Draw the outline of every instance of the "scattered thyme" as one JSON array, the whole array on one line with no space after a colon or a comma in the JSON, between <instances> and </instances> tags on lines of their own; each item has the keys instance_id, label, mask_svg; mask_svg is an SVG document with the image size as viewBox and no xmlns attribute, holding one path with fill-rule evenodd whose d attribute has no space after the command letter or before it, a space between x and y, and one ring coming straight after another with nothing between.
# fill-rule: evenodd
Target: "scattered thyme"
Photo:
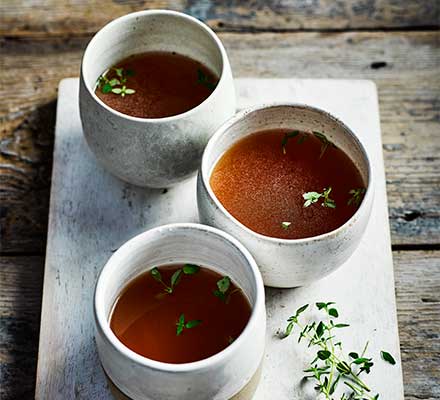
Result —
<instances>
[{"instance_id":1,"label":"scattered thyme","mask_svg":"<svg viewBox=\"0 0 440 400\"><path fill-rule=\"evenodd\" d=\"M179 318L176 324L176 336L178 336L182 333L184 329L191 329L201 324L203 322L200 320L192 320L185 322L185 317L183 313L182 313Z\"/></svg>"},{"instance_id":2,"label":"scattered thyme","mask_svg":"<svg viewBox=\"0 0 440 400\"><path fill-rule=\"evenodd\" d=\"M348 324L334 322L339 314L333 302L323 303L316 303L316 308L325 313L326 317L322 320L303 325L299 320L300 315L310 306L307 304L299 308L294 315L287 320L288 324L285 330L284 338L289 336L297 328L299 332L298 344L303 338L308 341L308 347L317 347L316 355L310 363L310 368L303 371L307 374L304 378L315 380L315 389L319 394L324 395L326 400L336 400L335 394L338 384L342 383L346 386L341 386L343 392L339 400L361 399L366 400L379 400L379 394L373 395L371 389L361 380L360 376L363 372L369 374L374 364L371 358L366 356L368 341L361 353L351 352L346 356L344 355L341 342L337 341L335 330L348 327ZM396 360L388 353L382 350L381 356L384 360L394 365Z\"/></svg>"},{"instance_id":3,"label":"scattered thyme","mask_svg":"<svg viewBox=\"0 0 440 400\"><path fill-rule=\"evenodd\" d=\"M163 280L159 270L156 266L151 270L151 274L154 279L159 282L164 286L164 292L171 294L180 281L182 274L187 275L192 275L196 273L200 270L199 266L191 264L185 264L183 267L175 271L171 277L170 281L170 285L167 285Z\"/></svg>"},{"instance_id":4,"label":"scattered thyme","mask_svg":"<svg viewBox=\"0 0 440 400\"><path fill-rule=\"evenodd\" d=\"M217 83L213 83L203 71L199 67L197 70L197 74L198 78L197 82L202 85L206 87L211 90L214 90L216 87Z\"/></svg>"},{"instance_id":5,"label":"scattered thyme","mask_svg":"<svg viewBox=\"0 0 440 400\"><path fill-rule=\"evenodd\" d=\"M318 138L321 142L321 149L319 158L321 159L328 148L328 147L333 146L331 147L336 147L333 142L330 141L325 135L321 133L316 131L312 131L313 135Z\"/></svg>"},{"instance_id":6,"label":"scattered thyme","mask_svg":"<svg viewBox=\"0 0 440 400\"><path fill-rule=\"evenodd\" d=\"M347 205L349 205L353 204L357 206L359 205L362 200L366 190L365 188L360 188L356 189L353 189L349 191L349 193L351 196L347 203Z\"/></svg>"},{"instance_id":7,"label":"scattered thyme","mask_svg":"<svg viewBox=\"0 0 440 400\"><path fill-rule=\"evenodd\" d=\"M97 87L100 88L103 94L112 93L125 97L125 95L130 95L135 93L134 89L127 88L126 84L127 80L127 77L133 76L134 72L131 69L125 70L122 68L112 68L98 77L97 83ZM113 72L117 76L110 79L106 76L109 72Z\"/></svg>"},{"instance_id":8,"label":"scattered thyme","mask_svg":"<svg viewBox=\"0 0 440 400\"><path fill-rule=\"evenodd\" d=\"M314 203L318 202L318 200L322 197L323 201L321 205L324 207L332 208L336 208L336 204L334 200L329 197L331 190L332 192L332 187L328 187L330 188L324 188L324 189L322 193L314 192L315 191L304 193L303 195L304 201L305 199L304 206L304 207L308 207Z\"/></svg>"}]
</instances>

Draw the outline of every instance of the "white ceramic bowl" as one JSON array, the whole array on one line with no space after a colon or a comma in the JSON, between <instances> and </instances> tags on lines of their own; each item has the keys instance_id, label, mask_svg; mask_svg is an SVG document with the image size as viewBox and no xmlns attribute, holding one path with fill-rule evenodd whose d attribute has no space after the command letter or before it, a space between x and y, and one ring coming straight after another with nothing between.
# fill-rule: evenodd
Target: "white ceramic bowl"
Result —
<instances>
[{"instance_id":1,"label":"white ceramic bowl","mask_svg":"<svg viewBox=\"0 0 440 400\"><path fill-rule=\"evenodd\" d=\"M260 267L265 285L276 287L295 287L308 284L325 276L343 264L350 256L358 245L367 225L373 200L373 185L369 159L363 146L356 136L345 124L326 112L309 106L297 104L277 104L266 106L262 106L241 112L221 126L209 141L204 153L198 177L197 195L199 214L201 222L222 229L237 238L248 248ZM328 233L309 238L289 240L269 237L254 232L234 218L223 206L215 195L210 185L210 175L217 161L231 145L246 136L258 131L278 128L288 128L309 131L315 130L323 133L349 156L359 170L367 188L364 198L358 210L344 225Z\"/></svg>"},{"instance_id":2,"label":"white ceramic bowl","mask_svg":"<svg viewBox=\"0 0 440 400\"><path fill-rule=\"evenodd\" d=\"M214 228L201 225L200 224L174 224L158 227L140 234L126 243L114 253L102 270L97 283L94 300L96 327L96 341L103 368L116 387L133 400L223 400L228 399L242 391L257 372L263 356L265 339L265 316L264 287L258 267L250 254L238 241L227 234ZM180 262L186 262L210 267L223 275L227 275L240 286L250 301L252 308L250 320L241 335L224 350L208 358L196 362L181 364L163 363L146 358L132 351L120 342L110 328L109 319L114 304L121 291L132 279L155 266ZM250 399L253 393L249 393L239 399Z\"/></svg>"},{"instance_id":3,"label":"white ceramic bowl","mask_svg":"<svg viewBox=\"0 0 440 400\"><path fill-rule=\"evenodd\" d=\"M229 61L222 43L210 28L195 18L178 12L162 10L150 10L129 14L114 20L104 27L92 38L84 54L81 67L79 101L81 118L85 137L89 146L106 169L121 179L136 185L160 188L170 186L192 175L198 169L203 150L209 138L220 125L234 114L236 102L233 80ZM210 96L198 106L184 113L164 118L148 119L129 116L114 110L99 99L94 92L98 77L105 71L126 57L147 51L173 51L190 57L203 63L220 77L218 84Z\"/></svg>"}]
</instances>

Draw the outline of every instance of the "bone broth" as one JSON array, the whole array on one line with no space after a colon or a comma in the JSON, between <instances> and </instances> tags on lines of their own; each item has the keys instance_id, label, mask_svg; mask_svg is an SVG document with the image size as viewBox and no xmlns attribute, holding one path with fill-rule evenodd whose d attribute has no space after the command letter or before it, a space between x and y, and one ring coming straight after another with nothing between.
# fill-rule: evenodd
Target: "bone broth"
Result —
<instances>
[{"instance_id":1,"label":"bone broth","mask_svg":"<svg viewBox=\"0 0 440 400\"><path fill-rule=\"evenodd\" d=\"M190 264L158 267L141 275L127 285L117 300L111 316L111 328L120 341L136 353L154 360L171 363L183 363L197 361L218 353L234 341L244 329L250 317L251 307L247 298L240 288L228 277L219 274L211 269Z\"/></svg>"},{"instance_id":2,"label":"bone broth","mask_svg":"<svg viewBox=\"0 0 440 400\"><path fill-rule=\"evenodd\" d=\"M145 118L162 118L183 113L195 107L204 101L215 89L218 79L212 71L200 62L174 52L162 52L156 51L139 54L123 60L102 74L98 79L95 93L105 104L120 112L131 116Z\"/></svg>"},{"instance_id":3,"label":"bone broth","mask_svg":"<svg viewBox=\"0 0 440 400\"><path fill-rule=\"evenodd\" d=\"M275 238L294 239L316 236L333 230L344 224L357 211L365 192L365 184L357 168L349 157L332 143L327 136L319 132L301 132L296 130L279 129L257 132L246 137L236 143L223 154L215 166L210 178L210 184L216 196L229 213L246 226L257 233Z\"/></svg>"}]
</instances>

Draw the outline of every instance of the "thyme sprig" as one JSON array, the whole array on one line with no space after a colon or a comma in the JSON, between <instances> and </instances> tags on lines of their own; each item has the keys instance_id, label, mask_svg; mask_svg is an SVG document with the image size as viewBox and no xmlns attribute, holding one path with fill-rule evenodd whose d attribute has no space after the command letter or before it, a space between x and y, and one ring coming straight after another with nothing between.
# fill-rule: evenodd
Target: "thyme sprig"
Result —
<instances>
[{"instance_id":1,"label":"thyme sprig","mask_svg":"<svg viewBox=\"0 0 440 400\"><path fill-rule=\"evenodd\" d=\"M200 270L199 266L191 264L185 264L183 267L175 271L171 277L170 281L170 285L166 284L163 280L160 272L156 266L151 270L151 274L154 279L159 282L164 286L164 291L169 294L173 293L173 291L180 281L182 274L187 275L192 275L196 273Z\"/></svg>"},{"instance_id":2,"label":"thyme sprig","mask_svg":"<svg viewBox=\"0 0 440 400\"><path fill-rule=\"evenodd\" d=\"M224 277L217 281L216 284L217 288L213 292L214 296L218 297L220 300L227 304L229 303L230 298L232 294L242 289L236 288L231 291L230 289L231 287L231 280L229 276L224 276Z\"/></svg>"},{"instance_id":3,"label":"thyme sprig","mask_svg":"<svg viewBox=\"0 0 440 400\"><path fill-rule=\"evenodd\" d=\"M366 190L365 188L360 188L356 189L353 189L349 191L349 193L351 196L347 203L347 205L349 205L353 204L357 206L359 205L362 200Z\"/></svg>"},{"instance_id":4,"label":"thyme sprig","mask_svg":"<svg viewBox=\"0 0 440 400\"><path fill-rule=\"evenodd\" d=\"M287 154L287 150L286 147L289 140L298 136L297 142L298 144L302 144L308 138L308 134L306 133L301 132L297 130L296 130L289 132L285 133L285 134L281 142L281 145L283 154Z\"/></svg>"},{"instance_id":5,"label":"thyme sprig","mask_svg":"<svg viewBox=\"0 0 440 400\"><path fill-rule=\"evenodd\" d=\"M192 320L185 322L185 315L182 313L179 318L176 324L176 336L178 336L182 333L184 329L191 329L201 324L203 322L200 320Z\"/></svg>"},{"instance_id":6,"label":"thyme sprig","mask_svg":"<svg viewBox=\"0 0 440 400\"><path fill-rule=\"evenodd\" d=\"M321 142L321 149L319 158L321 159L326 151L330 146L335 147L336 147L333 142L330 141L325 135L321 133L316 131L312 131L313 135L318 138Z\"/></svg>"},{"instance_id":7,"label":"thyme sprig","mask_svg":"<svg viewBox=\"0 0 440 400\"><path fill-rule=\"evenodd\" d=\"M98 77L97 83L97 87L100 88L103 94L112 93L125 97L125 95L130 95L135 93L134 89L129 88L126 86L127 78L134 75L134 71L129 69L125 70L122 68L111 68ZM107 74L112 71L117 76L110 79L107 76Z\"/></svg>"},{"instance_id":8,"label":"thyme sprig","mask_svg":"<svg viewBox=\"0 0 440 400\"><path fill-rule=\"evenodd\" d=\"M303 194L303 197L305 201L304 203L304 207L308 207L314 203L318 202L318 201L321 197L323 200L322 204L320 204L324 207L332 208L336 208L336 204L334 200L329 197L331 190L332 192L332 187L327 187L329 188L324 188L322 193L311 191L313 192L308 192Z\"/></svg>"},{"instance_id":9,"label":"thyme sprig","mask_svg":"<svg viewBox=\"0 0 440 400\"><path fill-rule=\"evenodd\" d=\"M287 320L288 324L285 330L284 338L290 336L294 329L298 329L299 333L298 344L303 339L308 340L308 347L317 347L315 358L310 362L311 366L303 371L307 374L304 378L315 380L315 388L317 392L325 396L326 400L335 400L335 393L339 383L343 383L346 387L339 400L379 400L379 394L372 394L372 390L359 376L364 373L369 374L374 364L371 358L366 356L368 341L361 353L351 352L346 357L343 352L342 343L336 339L335 331L339 329L349 327L347 323L338 323L334 320L340 316L334 302L316 303L316 308L325 313L325 319L304 325L299 320L300 315L308 308L308 304L301 307ZM391 364L396 360L388 353L382 350L381 355L383 359Z\"/></svg>"}]
</instances>

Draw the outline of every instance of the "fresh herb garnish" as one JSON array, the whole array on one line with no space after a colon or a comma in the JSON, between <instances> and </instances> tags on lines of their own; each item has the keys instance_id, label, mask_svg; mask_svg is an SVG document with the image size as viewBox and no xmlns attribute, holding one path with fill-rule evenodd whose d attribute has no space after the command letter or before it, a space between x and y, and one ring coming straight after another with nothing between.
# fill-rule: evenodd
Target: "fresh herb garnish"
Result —
<instances>
[{"instance_id":1,"label":"fresh herb garnish","mask_svg":"<svg viewBox=\"0 0 440 400\"><path fill-rule=\"evenodd\" d=\"M217 281L216 286L217 284L217 289L213 291L213 294L225 303L227 304L232 294L240 290L239 288L235 288L233 291L229 291L229 290L231 286L231 280L228 276L224 276L224 277Z\"/></svg>"},{"instance_id":2,"label":"fresh herb garnish","mask_svg":"<svg viewBox=\"0 0 440 400\"><path fill-rule=\"evenodd\" d=\"M185 328L187 329L191 329L201 324L203 322L200 320L192 320L185 322L185 317L183 313L182 313L179 318L176 324L176 336L178 336L182 333Z\"/></svg>"},{"instance_id":3,"label":"fresh herb garnish","mask_svg":"<svg viewBox=\"0 0 440 400\"><path fill-rule=\"evenodd\" d=\"M380 353L383 360L391 364L391 365L395 365L396 363L395 359L393 357L390 353L387 352L382 350L381 353Z\"/></svg>"},{"instance_id":4,"label":"fresh herb garnish","mask_svg":"<svg viewBox=\"0 0 440 400\"><path fill-rule=\"evenodd\" d=\"M134 89L127 88L125 84L128 76L134 76L134 71L130 70L125 70L122 68L112 68L99 76L97 81L97 85L101 90L102 93L106 94L111 92L115 94L121 95L121 97L126 97L124 96L136 93ZM106 75L113 70L117 77L110 79Z\"/></svg>"},{"instance_id":5,"label":"fresh herb garnish","mask_svg":"<svg viewBox=\"0 0 440 400\"><path fill-rule=\"evenodd\" d=\"M281 145L283 154L287 154L287 151L286 147L289 140L290 139L294 138L300 135L297 140L297 144L302 144L307 138L308 140L308 134L300 132L296 130L295 131L289 132L285 134L281 142Z\"/></svg>"},{"instance_id":6,"label":"fresh herb garnish","mask_svg":"<svg viewBox=\"0 0 440 400\"><path fill-rule=\"evenodd\" d=\"M321 149L319 158L323 158L322 157L330 145L331 146L336 147L333 142L330 141L325 135L321 133L316 131L312 131L312 132L321 142Z\"/></svg>"},{"instance_id":7,"label":"fresh herb garnish","mask_svg":"<svg viewBox=\"0 0 440 400\"><path fill-rule=\"evenodd\" d=\"M191 264L185 264L183 267L175 271L172 276L170 281L170 285L167 285L163 280L159 270L156 266L151 270L151 274L154 279L162 284L164 287L165 292L171 294L180 281L182 274L188 275L192 275L196 273L200 270L199 266Z\"/></svg>"},{"instance_id":8,"label":"fresh herb garnish","mask_svg":"<svg viewBox=\"0 0 440 400\"><path fill-rule=\"evenodd\" d=\"M325 312L326 316L325 320L315 321L305 325L299 322L299 317L309 306L308 304L301 307L287 320L288 324L285 330L284 338L289 336L296 327L299 332L298 344L304 338L308 343L308 347L314 346L318 348L316 355L311 362L311 367L305 370L305 379L312 379L316 381L315 389L328 400L334 400L334 394L339 383L343 383L350 392L348 394L346 388L339 400L347 400L357 399L366 400L379 400L379 394L371 395L371 389L359 378L362 373L369 373L374 364L371 358L366 356L368 341L360 355L355 352L349 352L348 357L344 355L341 342L336 339L335 329L346 328L348 324L334 322L339 314L333 302L325 303L316 303L317 309ZM381 351L383 359L393 364L394 359L389 353Z\"/></svg>"},{"instance_id":9,"label":"fresh herb garnish","mask_svg":"<svg viewBox=\"0 0 440 400\"><path fill-rule=\"evenodd\" d=\"M281 227L285 230L286 230L290 227L291 223L292 222L281 222Z\"/></svg>"},{"instance_id":10,"label":"fresh herb garnish","mask_svg":"<svg viewBox=\"0 0 440 400\"><path fill-rule=\"evenodd\" d=\"M303 197L305 201L304 203L304 207L309 207L311 204L316 203L322 197L323 201L321 205L324 207L332 208L336 208L336 204L334 200L329 198L330 192L332 191L332 187L328 187L330 188L324 188L323 192L322 193L314 192L308 192L303 194Z\"/></svg>"},{"instance_id":11,"label":"fresh herb garnish","mask_svg":"<svg viewBox=\"0 0 440 400\"><path fill-rule=\"evenodd\" d=\"M206 74L204 73L202 69L198 68L197 71L198 78L197 82L202 85L206 87L211 90L213 90L215 89L217 84L210 81L210 80Z\"/></svg>"},{"instance_id":12,"label":"fresh herb garnish","mask_svg":"<svg viewBox=\"0 0 440 400\"><path fill-rule=\"evenodd\" d=\"M366 190L365 188L359 188L357 189L353 189L349 191L349 193L351 196L347 203L347 205L355 204L357 206L359 205L361 201Z\"/></svg>"}]
</instances>

